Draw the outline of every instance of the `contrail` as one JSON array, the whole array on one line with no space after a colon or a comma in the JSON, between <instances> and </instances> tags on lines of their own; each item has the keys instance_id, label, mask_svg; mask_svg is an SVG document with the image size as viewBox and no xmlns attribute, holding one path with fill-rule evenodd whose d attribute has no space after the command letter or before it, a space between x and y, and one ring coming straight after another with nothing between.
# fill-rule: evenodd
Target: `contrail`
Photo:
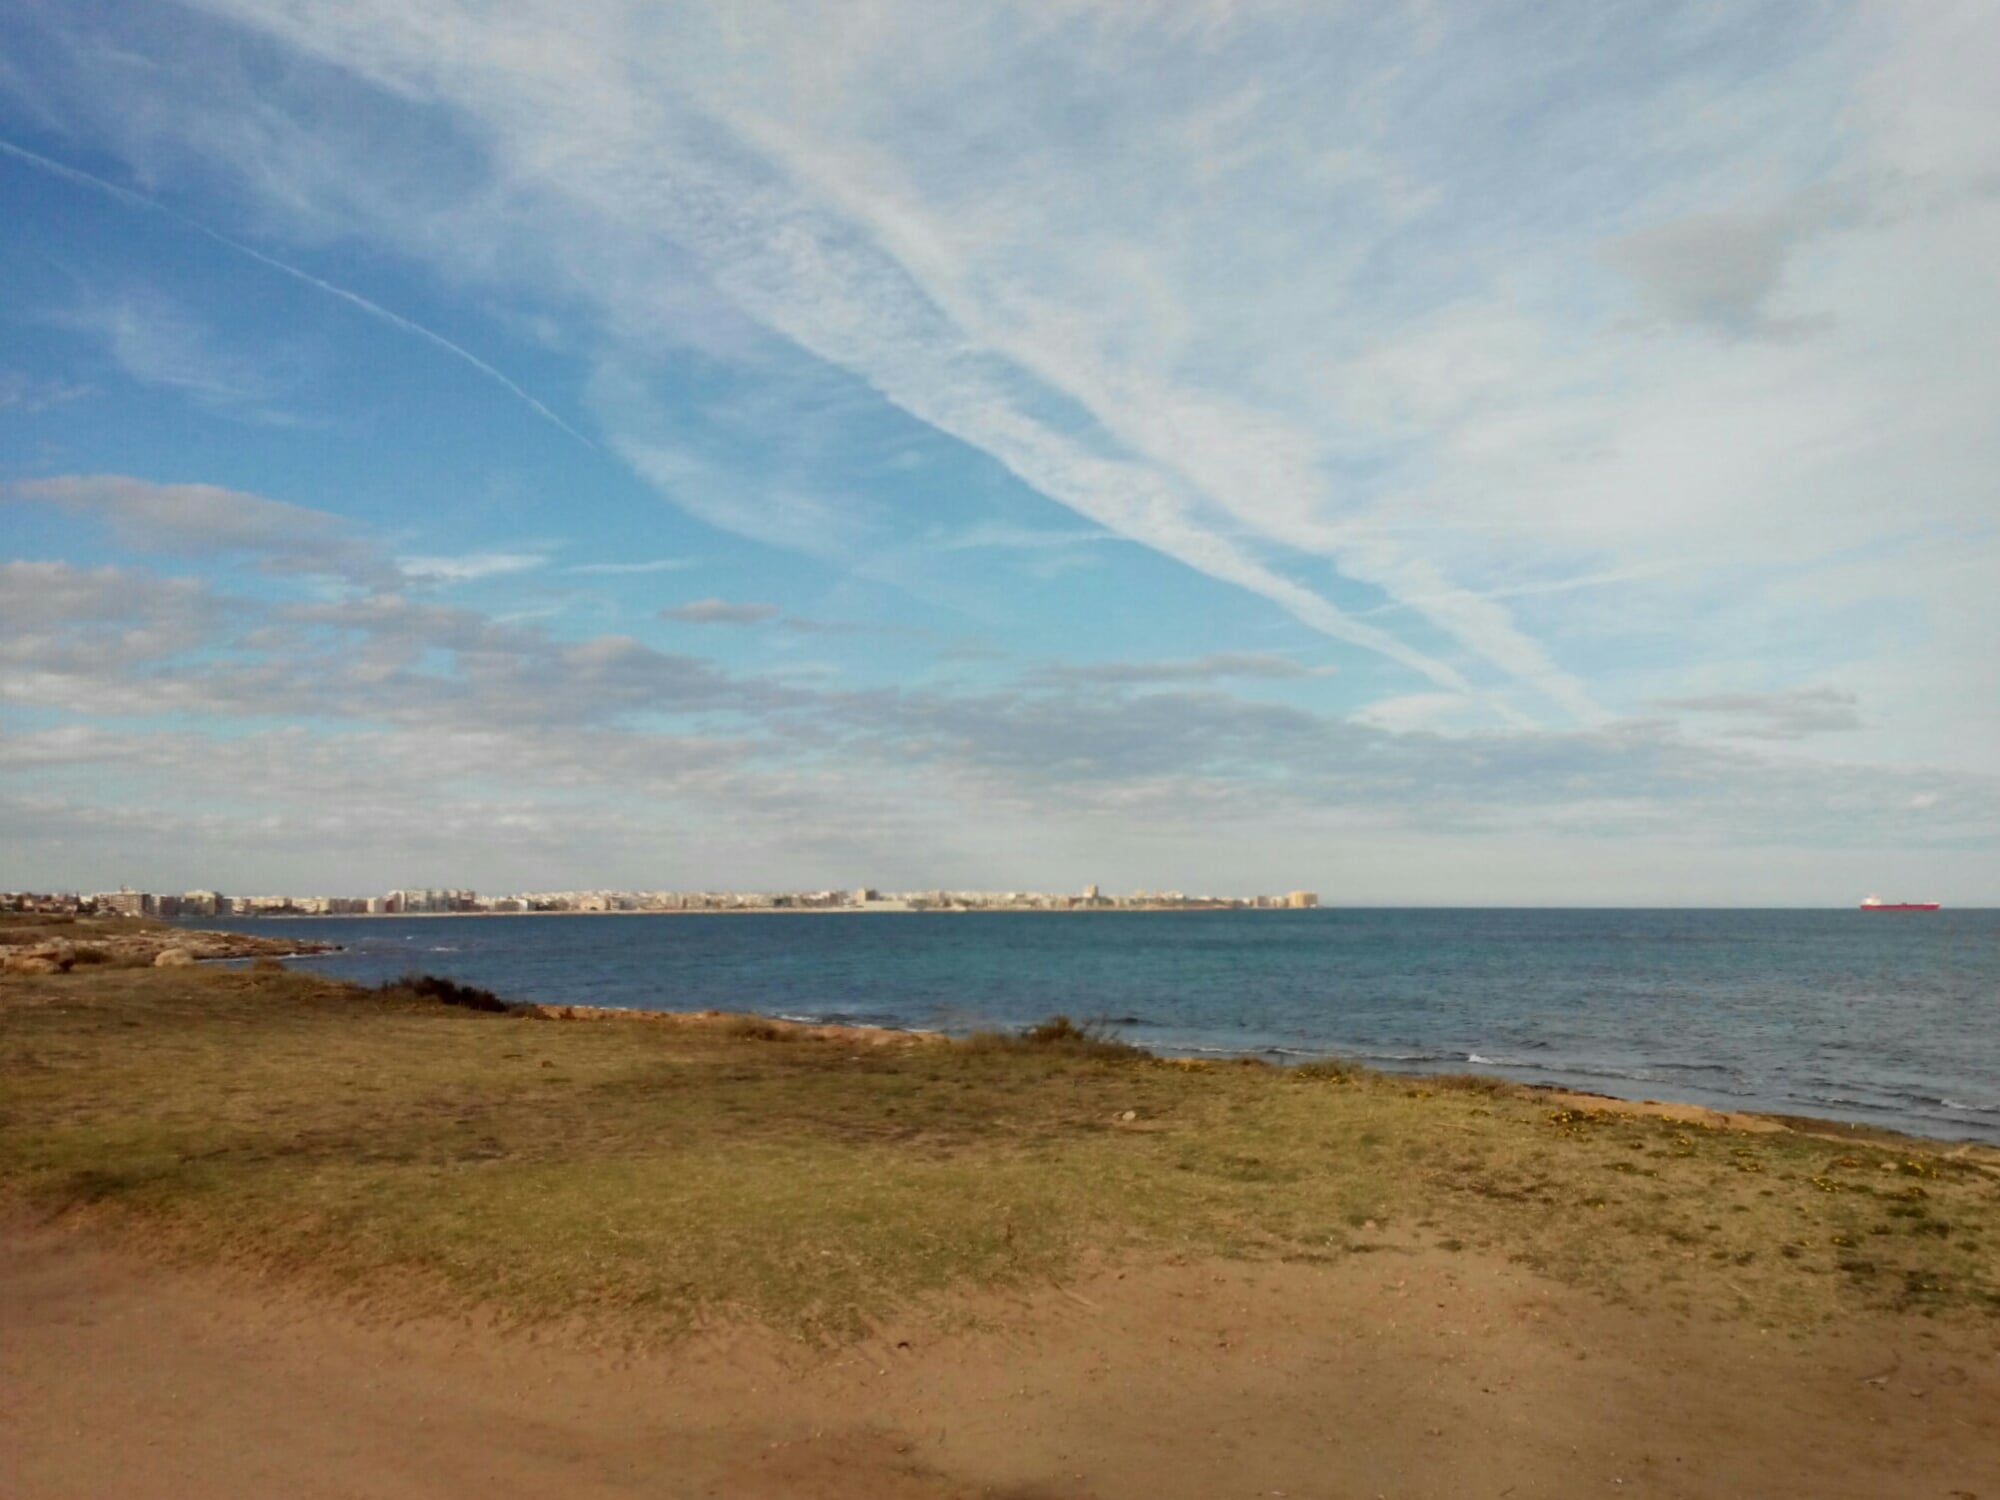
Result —
<instances>
[{"instance_id":1,"label":"contrail","mask_svg":"<svg viewBox=\"0 0 2000 1500\"><path fill-rule=\"evenodd\" d=\"M508 391L543 419L594 452L601 452L598 446L525 389L478 356L429 329L357 293L324 280L232 238L152 198L1 139L0 151L45 171L109 195L129 205L160 214L190 230L297 281L346 302L374 318L445 351Z\"/></svg>"}]
</instances>

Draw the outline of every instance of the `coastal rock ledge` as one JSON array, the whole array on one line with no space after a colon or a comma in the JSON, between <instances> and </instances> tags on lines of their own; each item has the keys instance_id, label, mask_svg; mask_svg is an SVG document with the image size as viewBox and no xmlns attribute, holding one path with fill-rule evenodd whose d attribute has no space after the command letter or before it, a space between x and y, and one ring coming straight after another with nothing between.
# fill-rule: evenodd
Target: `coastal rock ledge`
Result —
<instances>
[{"instance_id":1,"label":"coastal rock ledge","mask_svg":"<svg viewBox=\"0 0 2000 1500\"><path fill-rule=\"evenodd\" d=\"M293 957L336 950L336 944L211 931L198 931L113 920L75 924L74 937L41 925L0 925L0 972L25 975L44 975L77 972L105 964L118 967L177 966L216 961Z\"/></svg>"}]
</instances>

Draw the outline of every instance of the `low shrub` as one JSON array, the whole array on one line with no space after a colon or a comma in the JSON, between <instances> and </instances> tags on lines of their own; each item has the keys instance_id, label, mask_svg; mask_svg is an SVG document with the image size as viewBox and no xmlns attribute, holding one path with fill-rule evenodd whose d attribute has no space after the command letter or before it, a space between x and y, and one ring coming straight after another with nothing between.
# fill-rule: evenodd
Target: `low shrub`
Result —
<instances>
[{"instance_id":1,"label":"low shrub","mask_svg":"<svg viewBox=\"0 0 2000 1500\"><path fill-rule=\"evenodd\" d=\"M981 1032L968 1038L968 1044L980 1050L1048 1051L1077 1056L1126 1059L1150 1057L1145 1050L1116 1038L1104 1023L1091 1021L1080 1024L1065 1015L1057 1014L1015 1033Z\"/></svg>"},{"instance_id":2,"label":"low shrub","mask_svg":"<svg viewBox=\"0 0 2000 1500\"><path fill-rule=\"evenodd\" d=\"M724 1021L718 1029L725 1035L740 1039L766 1041L794 1041L798 1034L796 1028L753 1016L736 1016Z\"/></svg>"},{"instance_id":3,"label":"low shrub","mask_svg":"<svg viewBox=\"0 0 2000 1500\"><path fill-rule=\"evenodd\" d=\"M440 976L411 972L379 986L378 992L386 996L405 996L486 1013L508 1013L514 1008L490 990L468 985Z\"/></svg>"}]
</instances>

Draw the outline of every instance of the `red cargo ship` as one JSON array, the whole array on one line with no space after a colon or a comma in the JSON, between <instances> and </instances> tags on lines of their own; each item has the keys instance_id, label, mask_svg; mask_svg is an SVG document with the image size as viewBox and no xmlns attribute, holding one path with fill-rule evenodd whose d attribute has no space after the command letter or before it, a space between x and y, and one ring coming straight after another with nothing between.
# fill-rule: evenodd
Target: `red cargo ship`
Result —
<instances>
[{"instance_id":1,"label":"red cargo ship","mask_svg":"<svg viewBox=\"0 0 2000 1500\"><path fill-rule=\"evenodd\" d=\"M1873 895L1861 901L1861 909L1865 911L1934 911L1940 909L1940 903L1935 901L1923 902L1884 902Z\"/></svg>"}]
</instances>

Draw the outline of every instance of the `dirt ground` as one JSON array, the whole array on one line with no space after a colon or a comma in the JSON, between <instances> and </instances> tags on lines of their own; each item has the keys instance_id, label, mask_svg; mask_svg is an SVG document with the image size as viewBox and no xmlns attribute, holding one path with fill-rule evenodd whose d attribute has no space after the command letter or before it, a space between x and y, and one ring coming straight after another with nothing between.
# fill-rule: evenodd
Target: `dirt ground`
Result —
<instances>
[{"instance_id":1,"label":"dirt ground","mask_svg":"<svg viewBox=\"0 0 2000 1500\"><path fill-rule=\"evenodd\" d=\"M934 1313L847 1348L812 1351L745 1332L641 1356L459 1323L394 1322L226 1273L169 1269L88 1235L18 1222L0 1225L0 1489L11 1500L225 1497L767 1497L875 1500L1491 1496L2000 1497L2000 1344L1990 1327L1886 1316L1807 1336L1612 1306L1503 1262L1439 1250L1382 1251L1313 1265L1205 1261L1112 1269L1026 1299L968 1299L964 1331L944 1334Z\"/></svg>"}]
</instances>

